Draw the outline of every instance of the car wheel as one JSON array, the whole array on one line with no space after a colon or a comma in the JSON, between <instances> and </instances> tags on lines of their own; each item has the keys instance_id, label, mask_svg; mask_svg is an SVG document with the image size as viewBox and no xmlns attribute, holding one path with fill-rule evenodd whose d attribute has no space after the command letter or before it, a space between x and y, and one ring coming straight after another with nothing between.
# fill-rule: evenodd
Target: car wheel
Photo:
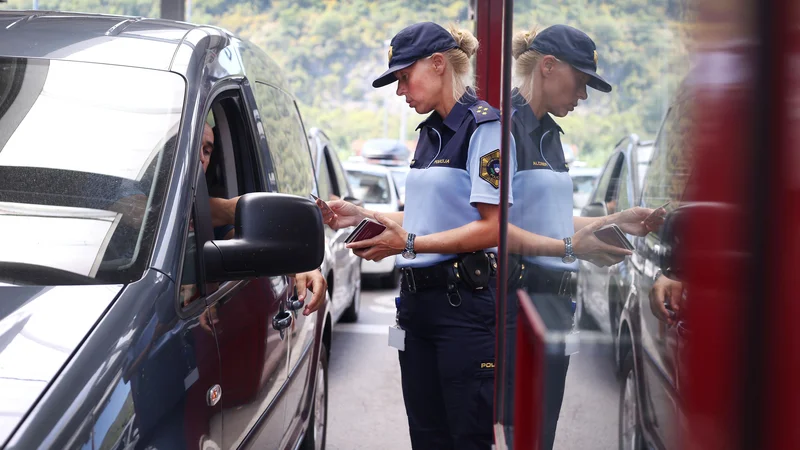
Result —
<instances>
[{"instance_id":1,"label":"car wheel","mask_svg":"<svg viewBox=\"0 0 800 450\"><path fill-rule=\"evenodd\" d=\"M622 373L623 381L621 385L619 405L619 450L642 450L645 448L643 442L643 436L640 421L640 415L635 374L633 363L633 355L630 350L625 357Z\"/></svg>"},{"instance_id":2,"label":"car wheel","mask_svg":"<svg viewBox=\"0 0 800 450\"><path fill-rule=\"evenodd\" d=\"M384 276L381 281L381 286L386 289L393 289L397 287L399 282L400 274L399 268L395 267L389 274Z\"/></svg>"},{"instance_id":3,"label":"car wheel","mask_svg":"<svg viewBox=\"0 0 800 450\"><path fill-rule=\"evenodd\" d=\"M585 310L584 299L584 294L585 290L578 284L576 296L575 315L575 323L577 323L579 329L586 330L598 330L599 328L595 322Z\"/></svg>"},{"instance_id":4,"label":"car wheel","mask_svg":"<svg viewBox=\"0 0 800 450\"><path fill-rule=\"evenodd\" d=\"M328 350L323 344L320 351L320 357L317 369L314 396L308 427L302 444L300 448L303 450L325 450L327 427L328 393Z\"/></svg>"},{"instance_id":5,"label":"car wheel","mask_svg":"<svg viewBox=\"0 0 800 450\"><path fill-rule=\"evenodd\" d=\"M355 322L358 320L360 308L361 298L361 279L360 268L358 277L353 278L358 281L356 281L357 285L354 291L352 300L350 304L343 314L341 320L344 322Z\"/></svg>"}]
</instances>

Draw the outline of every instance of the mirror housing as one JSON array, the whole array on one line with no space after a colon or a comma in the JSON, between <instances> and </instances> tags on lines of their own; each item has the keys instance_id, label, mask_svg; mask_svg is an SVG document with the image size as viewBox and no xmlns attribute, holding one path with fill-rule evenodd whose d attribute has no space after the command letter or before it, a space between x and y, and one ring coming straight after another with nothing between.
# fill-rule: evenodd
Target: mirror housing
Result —
<instances>
[{"instance_id":1,"label":"mirror housing","mask_svg":"<svg viewBox=\"0 0 800 450\"><path fill-rule=\"evenodd\" d=\"M202 246L206 281L227 281L255 277L294 274L314 270L321 265L324 255L324 237L321 213L315 203L310 200L296 196L270 193L250 193L238 198L235 215L235 235L233 239L208 241Z\"/></svg>"},{"instance_id":2,"label":"mirror housing","mask_svg":"<svg viewBox=\"0 0 800 450\"><path fill-rule=\"evenodd\" d=\"M585 206L581 211L581 217L602 217L607 215L605 205L601 203L592 203Z\"/></svg>"},{"instance_id":3,"label":"mirror housing","mask_svg":"<svg viewBox=\"0 0 800 450\"><path fill-rule=\"evenodd\" d=\"M724 264L739 263L745 261L748 255L738 249L730 248L720 251L709 251L705 249L688 248L685 244L685 237L689 230L689 223L731 223L735 221L742 222L746 220L745 215L733 205L714 202L693 202L684 204L667 214L663 224L658 233L660 240L660 248L657 255L657 261L664 275L676 280L684 280L686 276L686 267L690 262L693 267L714 267Z\"/></svg>"}]
</instances>

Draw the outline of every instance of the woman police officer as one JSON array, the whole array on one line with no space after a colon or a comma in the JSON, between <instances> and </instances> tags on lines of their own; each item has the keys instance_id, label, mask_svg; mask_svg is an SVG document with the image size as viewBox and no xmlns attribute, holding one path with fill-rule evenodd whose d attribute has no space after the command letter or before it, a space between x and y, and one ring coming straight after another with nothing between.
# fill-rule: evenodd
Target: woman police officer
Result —
<instances>
[{"instance_id":1,"label":"woman police officer","mask_svg":"<svg viewBox=\"0 0 800 450\"><path fill-rule=\"evenodd\" d=\"M576 107L579 101L587 99L587 86L606 93L611 91L611 86L597 74L597 55L595 43L583 31L564 25L554 25L539 32L518 33L514 38L511 49L516 60L515 74L521 83L512 93L512 133L516 146L517 171L512 179L512 189L518 199L510 210L509 245L511 254L512 291L522 287L530 293L535 306L549 331L569 331L572 327L572 312L570 295L572 275L578 268L576 259L584 259L600 266L616 264L632 252L599 241L592 233L605 224L616 223L626 234L645 235L650 223L657 224L660 219L645 221L653 211L645 208L634 208L601 218L573 217L572 184L560 139L561 129L551 116L564 117ZM545 359L545 398L542 449L552 448L565 385L569 357L563 346L550 347ZM511 301L509 309L509 332L513 332L517 310L515 301ZM513 337L507 349L507 362L514 359ZM513 363L505 379L510 384L513 379ZM514 299L517 295L509 292L509 298Z\"/></svg>"},{"instance_id":2,"label":"woman police officer","mask_svg":"<svg viewBox=\"0 0 800 450\"><path fill-rule=\"evenodd\" d=\"M407 179L405 212L378 214L342 201L329 202L328 209L320 202L325 222L335 228L354 226L364 218L374 218L388 228L376 238L349 244L357 255L369 260L378 260L403 253L396 261L402 272L401 294L398 303L398 323L404 332L404 350L399 352L404 397L413 449L490 449L494 440L492 432L495 330L495 249L498 241L500 123L498 112L476 97L475 91L468 86L471 76L470 58L477 50L478 42L470 33L427 22L415 24L400 31L391 41L388 70L372 83L377 88L398 82L396 93L420 114L431 114L419 125L420 135Z\"/></svg>"}]
</instances>

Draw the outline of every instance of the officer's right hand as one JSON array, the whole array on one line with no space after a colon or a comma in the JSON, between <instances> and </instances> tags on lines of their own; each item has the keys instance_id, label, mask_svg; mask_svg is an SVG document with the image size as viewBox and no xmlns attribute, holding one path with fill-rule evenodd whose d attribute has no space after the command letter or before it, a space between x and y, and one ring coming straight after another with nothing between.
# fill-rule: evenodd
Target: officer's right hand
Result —
<instances>
[{"instance_id":1,"label":"officer's right hand","mask_svg":"<svg viewBox=\"0 0 800 450\"><path fill-rule=\"evenodd\" d=\"M595 231L605 225L605 221L597 221L596 223L583 227L572 237L573 251L577 258L588 261L600 267L612 266L624 260L625 256L632 254L629 250L610 245L599 240L594 234Z\"/></svg>"},{"instance_id":2,"label":"officer's right hand","mask_svg":"<svg viewBox=\"0 0 800 450\"><path fill-rule=\"evenodd\" d=\"M323 222L335 230L354 226L361 222L366 216L364 210L356 205L342 200L334 200L327 203L317 198L316 202L322 213Z\"/></svg>"}]
</instances>

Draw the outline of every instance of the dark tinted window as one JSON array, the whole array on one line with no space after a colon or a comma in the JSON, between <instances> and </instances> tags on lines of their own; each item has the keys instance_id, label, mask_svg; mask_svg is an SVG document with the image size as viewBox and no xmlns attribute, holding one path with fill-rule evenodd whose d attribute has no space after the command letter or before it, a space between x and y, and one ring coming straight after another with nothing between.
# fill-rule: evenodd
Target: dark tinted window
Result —
<instances>
[{"instance_id":1,"label":"dark tinted window","mask_svg":"<svg viewBox=\"0 0 800 450\"><path fill-rule=\"evenodd\" d=\"M287 193L306 197L313 191L314 183L314 176L306 134L301 120L293 99L286 93L276 88L262 83L253 83L254 91L271 156L274 164L279 191L283 193Z\"/></svg>"},{"instance_id":2,"label":"dark tinted window","mask_svg":"<svg viewBox=\"0 0 800 450\"><path fill-rule=\"evenodd\" d=\"M688 100L683 101L679 98L667 115L655 145L653 158L648 169L644 188L642 201L646 207L656 208L668 201L672 202L669 208L676 208L683 196L684 190L690 174L690 161L688 156L691 119L691 113Z\"/></svg>"}]
</instances>

